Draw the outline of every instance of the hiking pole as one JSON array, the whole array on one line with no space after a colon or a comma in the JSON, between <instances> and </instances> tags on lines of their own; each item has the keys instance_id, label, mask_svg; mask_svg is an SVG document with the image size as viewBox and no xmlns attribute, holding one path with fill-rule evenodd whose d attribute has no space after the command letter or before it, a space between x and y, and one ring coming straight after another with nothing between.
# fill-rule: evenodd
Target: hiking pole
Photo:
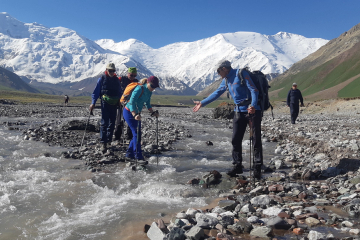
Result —
<instances>
[{"instance_id":1,"label":"hiking pole","mask_svg":"<svg viewBox=\"0 0 360 240\"><path fill-rule=\"evenodd\" d=\"M140 136L140 128L141 120L138 121L137 130L137 135L136 148L136 152L135 167L135 171L137 170L138 164L138 149L139 151L138 147ZM138 114L139 116L141 115L139 114Z\"/></svg>"},{"instance_id":2,"label":"hiking pole","mask_svg":"<svg viewBox=\"0 0 360 240\"><path fill-rule=\"evenodd\" d=\"M156 138L157 152L156 151L157 155L157 166L158 164L158 159L159 151L158 136L158 118L156 115ZM158 110L157 110L153 112L152 111L151 116L154 116L154 114L158 114Z\"/></svg>"},{"instance_id":3,"label":"hiking pole","mask_svg":"<svg viewBox=\"0 0 360 240\"><path fill-rule=\"evenodd\" d=\"M87 127L89 123L91 115L93 115L93 113L94 112L90 111L87 122L85 128L83 137L81 142L81 146L79 147L82 147L86 132Z\"/></svg>"},{"instance_id":4,"label":"hiking pole","mask_svg":"<svg viewBox=\"0 0 360 240\"><path fill-rule=\"evenodd\" d=\"M251 163L252 165L253 155L254 155L253 152L253 128L252 123L253 125L252 118L251 114L249 114L249 134L250 138L249 136L250 144L250 162L249 160L250 164L250 179L252 174L252 173L251 169L252 171ZM253 177L254 181L254 186L255 184L255 180Z\"/></svg>"},{"instance_id":5,"label":"hiking pole","mask_svg":"<svg viewBox=\"0 0 360 240\"><path fill-rule=\"evenodd\" d=\"M157 151L157 164L158 166L159 151L158 136L158 117L156 117L156 137Z\"/></svg>"}]
</instances>

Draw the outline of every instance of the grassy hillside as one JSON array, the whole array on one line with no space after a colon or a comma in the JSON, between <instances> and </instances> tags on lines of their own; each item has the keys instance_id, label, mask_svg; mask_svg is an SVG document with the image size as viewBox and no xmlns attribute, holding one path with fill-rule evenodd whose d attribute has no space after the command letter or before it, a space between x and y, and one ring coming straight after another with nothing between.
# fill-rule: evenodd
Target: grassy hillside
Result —
<instances>
[{"instance_id":1,"label":"grassy hillside","mask_svg":"<svg viewBox=\"0 0 360 240\"><path fill-rule=\"evenodd\" d=\"M0 67L0 90L4 90L23 91L37 93L41 92L40 91L32 87L26 83L17 75L5 69Z\"/></svg>"},{"instance_id":2,"label":"grassy hillside","mask_svg":"<svg viewBox=\"0 0 360 240\"><path fill-rule=\"evenodd\" d=\"M319 92L336 86L360 74L360 56L358 53L360 49L360 43L357 43L355 46L332 59L311 70L303 70L291 75L289 74L284 77L280 77L271 82L271 92L278 90L276 95L272 93L273 99L282 99L286 98L288 92L294 82L298 83L298 87L302 92L303 96L312 96ZM355 83L359 83L359 79L357 79L345 86L341 86L336 90L335 97L356 97L360 96L360 84Z\"/></svg>"},{"instance_id":3,"label":"grassy hillside","mask_svg":"<svg viewBox=\"0 0 360 240\"><path fill-rule=\"evenodd\" d=\"M64 98L63 96L43 94L27 93L25 92L0 90L0 99L5 99L15 101L21 103L36 103L43 102L41 103L64 104ZM192 96L187 96L165 95L153 95L151 101L152 104L160 105L185 106L193 107L194 105L193 100L202 100L204 97ZM90 106L91 100L91 96L81 96L79 97L70 97L69 104L89 104ZM232 102L227 99L220 98L219 100L215 101L206 107L214 107L218 106L221 102L225 101L228 102Z\"/></svg>"}]
</instances>

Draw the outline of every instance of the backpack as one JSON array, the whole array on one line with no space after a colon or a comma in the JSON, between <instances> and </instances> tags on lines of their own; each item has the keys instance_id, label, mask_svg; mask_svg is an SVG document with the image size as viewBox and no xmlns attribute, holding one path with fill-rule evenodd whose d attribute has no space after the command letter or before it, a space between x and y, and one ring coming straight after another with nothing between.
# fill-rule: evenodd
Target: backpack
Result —
<instances>
[{"instance_id":1,"label":"backpack","mask_svg":"<svg viewBox=\"0 0 360 240\"><path fill-rule=\"evenodd\" d=\"M258 105L260 106L262 115L263 117L263 112L271 108L273 118L274 118L273 113L273 107L270 102L269 99L268 91L270 87L267 80L265 75L260 71L255 71L251 72L248 68L243 68L238 71L238 76L240 80L241 78L241 84L244 85L245 81L242 76L242 71L247 71L249 75L259 92L258 99ZM251 99L251 95L250 98L247 99Z\"/></svg>"},{"instance_id":2,"label":"backpack","mask_svg":"<svg viewBox=\"0 0 360 240\"><path fill-rule=\"evenodd\" d=\"M114 79L111 80L111 77L104 75L102 75L101 80L101 89L100 96L102 100L103 100L110 105L118 105L119 102L118 91L120 84L120 82L118 81L114 81Z\"/></svg>"},{"instance_id":3,"label":"backpack","mask_svg":"<svg viewBox=\"0 0 360 240\"><path fill-rule=\"evenodd\" d=\"M120 100L121 105L122 104L126 104L130 99L132 93L136 86L137 87L139 84L141 87L142 91L140 95L140 98L144 91L143 86L143 85L138 82L133 82L129 84L128 84L124 91L122 96Z\"/></svg>"}]
</instances>

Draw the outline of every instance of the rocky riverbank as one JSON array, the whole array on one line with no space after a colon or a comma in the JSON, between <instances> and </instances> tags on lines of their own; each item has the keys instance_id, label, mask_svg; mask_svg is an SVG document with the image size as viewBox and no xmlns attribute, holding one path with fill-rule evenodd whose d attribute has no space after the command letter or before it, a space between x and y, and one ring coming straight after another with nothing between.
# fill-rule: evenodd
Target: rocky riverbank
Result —
<instances>
[{"instance_id":1,"label":"rocky riverbank","mask_svg":"<svg viewBox=\"0 0 360 240\"><path fill-rule=\"evenodd\" d=\"M165 223L160 219L144 227L148 239L239 239L255 237L282 239L359 239L360 227L358 220L360 204L360 161L359 142L360 130L359 125L360 117L357 112L358 100L329 100L322 102L307 104L301 111L297 124L291 124L288 109L283 103L277 103L274 111L275 119L271 118L271 112L266 112L262 124L263 140L277 144L273 151L277 155L271 159L264 159L263 178L254 184L248 171L237 178L227 178L224 173L211 172L198 181L189 181L189 184L215 187L220 182L232 183L232 188L226 191L219 190L220 199L216 207L211 207L202 210L190 208L178 213ZM82 148L80 147L88 117L87 106L72 106L68 107L40 104L18 105L11 102L1 102L0 109L0 117L10 117L2 123L7 126L9 130L20 131L26 140L41 141L53 146L61 146L69 150L63 152L63 157L83 160L83 165L77 166L94 172L110 170L115 166L125 166L123 152L127 145L123 146L121 142L114 142L108 153L102 154L97 147L100 111L96 108L95 117L90 118ZM148 116L143 121L143 145L146 157L172 149L172 143L191 136L191 132L184 126L184 122L205 122L219 121L231 129L231 119L213 119L213 110L203 109L194 115L189 108L160 108L160 114L168 120L159 123L159 135L160 143L158 149L155 142L155 119Z\"/></svg>"},{"instance_id":2,"label":"rocky riverbank","mask_svg":"<svg viewBox=\"0 0 360 240\"><path fill-rule=\"evenodd\" d=\"M303 109L296 125L291 124L288 109L283 103L279 103L275 111L275 119L272 118L270 112L265 113L262 125L263 141L277 142L277 146L274 150L277 156L268 160L264 159L263 178L254 184L252 178L247 174L237 178L233 188L226 193L221 193L218 206L204 210L190 208L178 213L166 224L160 219L144 227L148 237L153 240L160 239L208 239L225 240L257 237L267 239L359 239L360 227L358 220L360 207L360 165L359 142L360 130L359 125L360 117L355 109L359 100L328 100L328 101L309 104ZM223 115L226 111L220 110L215 113L227 117ZM214 176L210 180L222 181ZM201 183L209 180L208 174Z\"/></svg>"}]
</instances>

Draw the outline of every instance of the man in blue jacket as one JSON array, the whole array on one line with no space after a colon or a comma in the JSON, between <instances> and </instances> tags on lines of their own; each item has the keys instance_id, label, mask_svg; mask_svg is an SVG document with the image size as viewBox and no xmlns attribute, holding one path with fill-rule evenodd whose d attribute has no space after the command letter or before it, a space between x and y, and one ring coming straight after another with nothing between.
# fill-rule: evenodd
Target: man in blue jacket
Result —
<instances>
[{"instance_id":1,"label":"man in blue jacket","mask_svg":"<svg viewBox=\"0 0 360 240\"><path fill-rule=\"evenodd\" d=\"M107 150L107 143L110 143L112 141L112 137L114 130L117 111L117 106L119 105L119 101L122 95L122 89L118 78L115 73L116 69L114 63L109 63L106 68L104 75L99 78L96 86L93 92L92 97L92 103L89 108L91 113L95 107L96 102L99 97L101 98L101 111L102 115L101 118L100 133L101 150L104 154Z\"/></svg>"},{"instance_id":2,"label":"man in blue jacket","mask_svg":"<svg viewBox=\"0 0 360 240\"><path fill-rule=\"evenodd\" d=\"M297 88L297 84L295 83L293 83L292 87L289 91L287 97L287 106L290 107L291 121L292 124L295 124L295 122L298 116L299 112L299 100L301 103L302 108L304 106L303 102L303 98L300 90L298 89Z\"/></svg>"},{"instance_id":3,"label":"man in blue jacket","mask_svg":"<svg viewBox=\"0 0 360 240\"><path fill-rule=\"evenodd\" d=\"M233 163L233 167L227 174L232 177L234 177L238 174L243 173L242 164L242 142L245 131L248 124L252 124L252 128L253 134L255 163L254 164L254 178L261 179L261 167L263 164L262 145L261 138L261 107L257 104L259 91L257 89L249 75L246 71L242 71L244 82L242 83L238 76L239 69L232 69L231 64L228 60L219 62L217 70L218 74L223 78L223 80L217 90L216 90L205 99L200 102L198 101L194 101L195 105L192 112L197 112L201 107L205 106L220 97L227 89L232 97L236 106L234 110L232 143L233 148L232 153ZM251 102L249 107L249 103L248 96L251 96Z\"/></svg>"}]
</instances>

